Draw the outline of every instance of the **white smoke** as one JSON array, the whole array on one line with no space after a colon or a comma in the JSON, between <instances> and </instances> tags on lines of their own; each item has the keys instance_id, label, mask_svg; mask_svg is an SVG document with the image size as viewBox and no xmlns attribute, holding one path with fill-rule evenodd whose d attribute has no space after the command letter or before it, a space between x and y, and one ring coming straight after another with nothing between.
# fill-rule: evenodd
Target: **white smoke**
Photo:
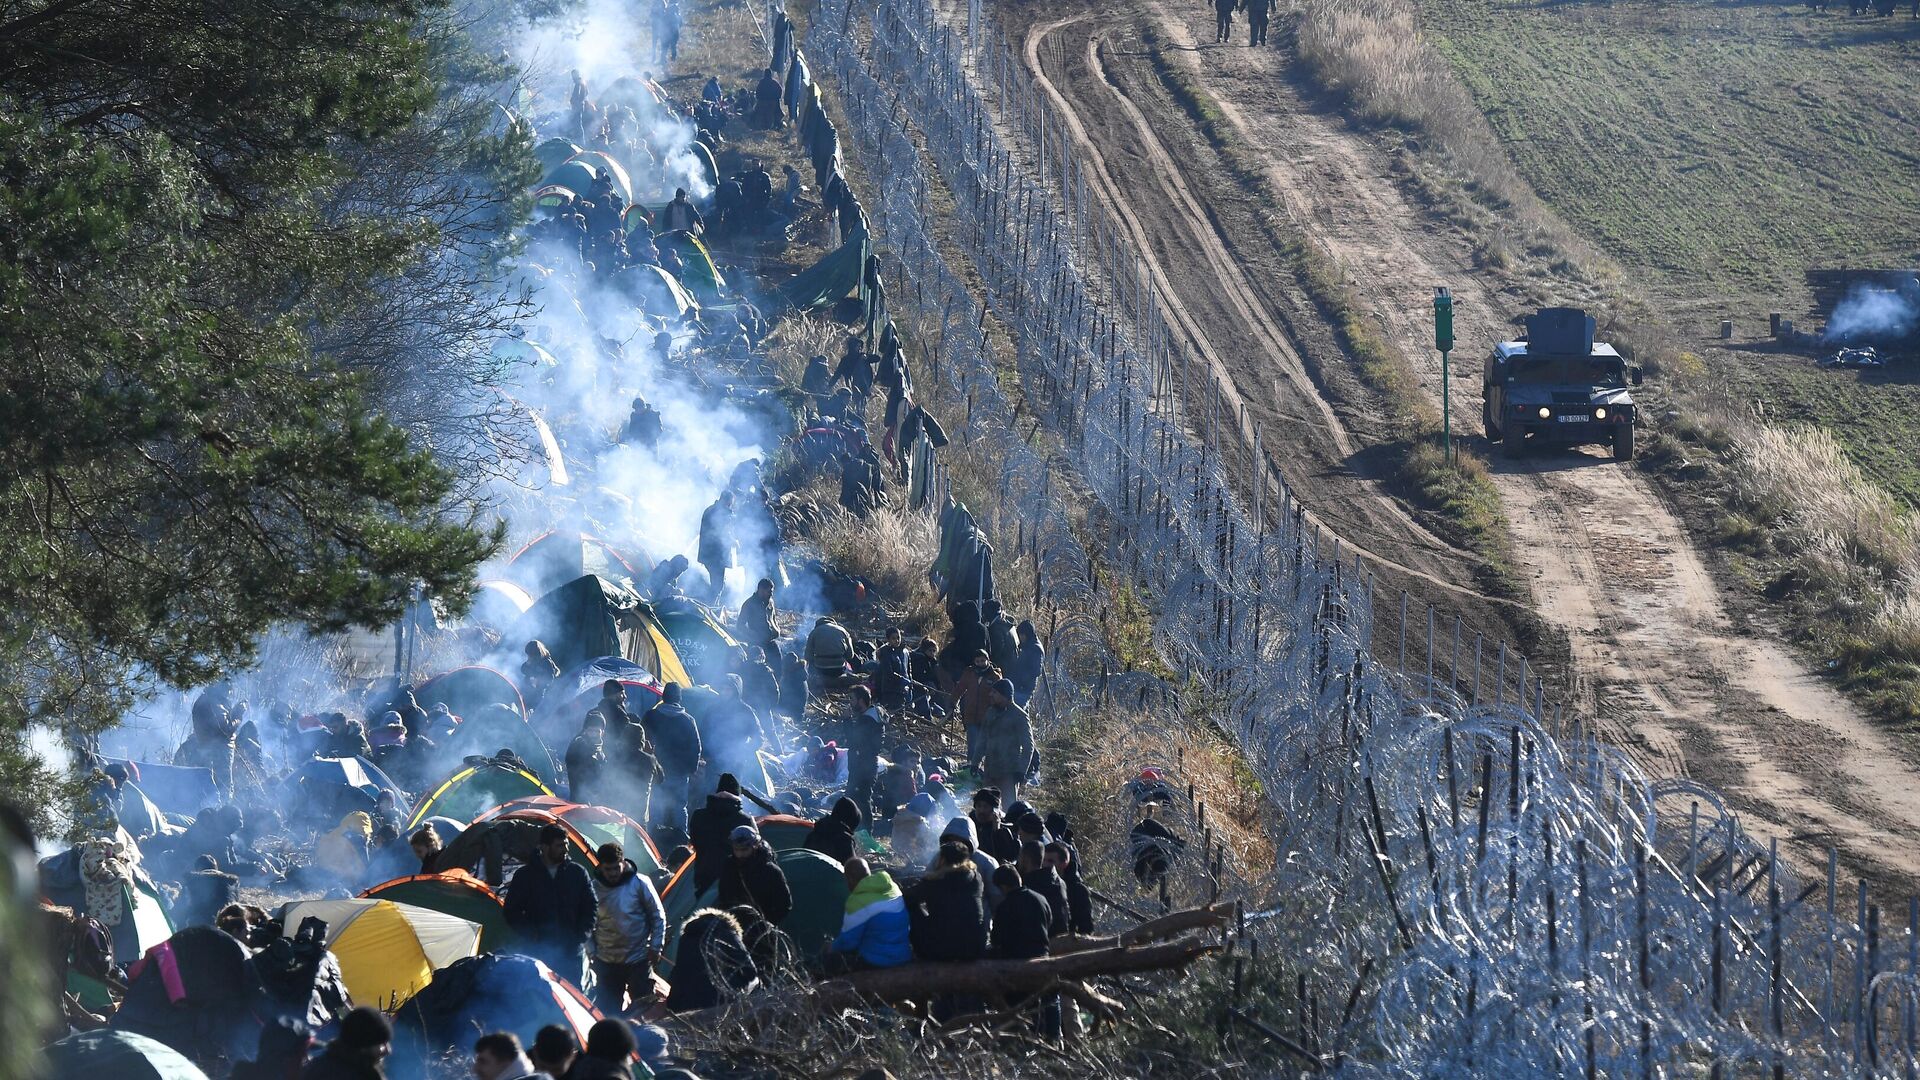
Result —
<instances>
[{"instance_id":1,"label":"white smoke","mask_svg":"<svg viewBox=\"0 0 1920 1080\"><path fill-rule=\"evenodd\" d=\"M1829 319L1824 337L1830 341L1901 338L1920 330L1920 283L1910 283L1908 288L1897 292L1860 283L1855 285L1836 307Z\"/></svg>"}]
</instances>

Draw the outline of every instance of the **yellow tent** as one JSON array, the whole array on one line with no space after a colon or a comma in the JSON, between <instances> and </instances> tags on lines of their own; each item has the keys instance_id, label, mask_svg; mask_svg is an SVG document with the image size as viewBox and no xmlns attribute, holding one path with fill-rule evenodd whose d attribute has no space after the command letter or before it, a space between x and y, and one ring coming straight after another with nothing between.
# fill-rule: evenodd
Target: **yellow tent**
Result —
<instances>
[{"instance_id":1,"label":"yellow tent","mask_svg":"<svg viewBox=\"0 0 1920 1080\"><path fill-rule=\"evenodd\" d=\"M318 917L328 924L328 948L339 960L345 986L354 1002L391 1012L431 982L434 971L477 954L481 930L478 923L417 906L376 899L340 899L291 903L282 918L288 936L292 936L306 917Z\"/></svg>"}]
</instances>

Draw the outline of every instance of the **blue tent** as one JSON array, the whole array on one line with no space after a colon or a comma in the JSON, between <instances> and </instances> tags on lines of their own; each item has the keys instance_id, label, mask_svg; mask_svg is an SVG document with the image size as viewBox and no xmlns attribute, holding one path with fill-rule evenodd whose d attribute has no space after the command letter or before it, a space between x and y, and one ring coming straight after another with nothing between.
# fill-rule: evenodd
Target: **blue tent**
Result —
<instances>
[{"instance_id":1,"label":"blue tent","mask_svg":"<svg viewBox=\"0 0 1920 1080\"><path fill-rule=\"evenodd\" d=\"M569 1029L584 1046L589 1029L601 1016L581 992L542 963L524 955L487 953L458 961L435 972L431 983L401 1006L394 1018L393 1052L387 1063L388 1076L401 1080L426 1077L429 1064L450 1047L469 1052L476 1032L506 1031L517 1035L523 1045L531 1045L540 1028L553 1023ZM637 1069L635 1075L652 1075Z\"/></svg>"},{"instance_id":2,"label":"blue tent","mask_svg":"<svg viewBox=\"0 0 1920 1080\"><path fill-rule=\"evenodd\" d=\"M356 808L372 810L382 789L392 792L401 808L408 805L408 795L377 766L361 757L319 758L309 760L291 774L290 783L304 786L315 795L325 792L337 792L357 803L363 800L365 804Z\"/></svg>"},{"instance_id":3,"label":"blue tent","mask_svg":"<svg viewBox=\"0 0 1920 1080\"><path fill-rule=\"evenodd\" d=\"M71 1035L49 1045L45 1051L45 1080L99 1080L110 1077L116 1080L206 1080L206 1074L189 1059L165 1044L142 1035L125 1031L97 1030Z\"/></svg>"}]
</instances>

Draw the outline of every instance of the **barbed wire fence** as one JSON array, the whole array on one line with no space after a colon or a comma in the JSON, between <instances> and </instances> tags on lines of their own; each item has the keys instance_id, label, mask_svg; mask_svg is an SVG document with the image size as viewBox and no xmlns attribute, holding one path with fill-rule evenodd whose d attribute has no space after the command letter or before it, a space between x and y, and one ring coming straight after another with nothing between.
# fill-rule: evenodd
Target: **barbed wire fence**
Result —
<instances>
[{"instance_id":1,"label":"barbed wire fence","mask_svg":"<svg viewBox=\"0 0 1920 1080\"><path fill-rule=\"evenodd\" d=\"M1915 1076L1920 905L1910 902L1901 927L1872 905L1865 882L1843 896L1836 856L1809 870L1748 836L1718 794L1688 780L1651 778L1631 756L1546 708L1543 685L1516 651L1475 638L1470 664L1459 627L1428 609L1425 659L1408 660L1404 607L1394 664L1375 656L1372 574L1266 464L1263 433L1212 373L1195 369L1163 319L1139 255L1096 200L1043 97L973 5L961 30L944 24L928 0L824 0L812 10L805 53L838 87L851 149L879 190L872 204L892 277L914 292L908 317L933 379L969 402L963 437L1004 448L999 493L1034 564L1034 609L1055 612L1052 655L1036 718L1042 723L1119 698L1156 722L1178 723L1181 691L1201 696L1243 749L1278 817L1277 907L1247 916L1244 932L1297 970L1288 1037L1317 1067L1357 1074ZM1119 671L1098 624L1109 584L1057 506L1063 481L1019 429L1043 424L1105 516L1102 557L1156 608L1155 645L1180 671L1178 681ZM997 371L986 328L989 314L1015 338L1016 371ZM985 301L981 303L941 251L964 252ZM1024 390L1017 406L1004 391L1007 374Z\"/></svg>"}]
</instances>

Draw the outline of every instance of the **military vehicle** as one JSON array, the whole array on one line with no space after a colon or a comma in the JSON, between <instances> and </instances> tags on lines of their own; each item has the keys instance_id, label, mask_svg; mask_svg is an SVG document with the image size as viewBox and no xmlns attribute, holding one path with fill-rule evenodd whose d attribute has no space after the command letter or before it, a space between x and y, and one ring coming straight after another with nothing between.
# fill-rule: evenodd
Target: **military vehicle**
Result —
<instances>
[{"instance_id":1,"label":"military vehicle","mask_svg":"<svg viewBox=\"0 0 1920 1080\"><path fill-rule=\"evenodd\" d=\"M1594 341L1596 321L1578 308L1546 308L1527 318L1527 333L1521 340L1497 343L1485 363L1483 375L1483 420L1488 441L1502 443L1505 456L1517 456L1528 446L1611 445L1615 460L1630 460L1635 452L1636 411L1630 388L1643 382L1640 368L1628 365L1611 345Z\"/></svg>"}]
</instances>

